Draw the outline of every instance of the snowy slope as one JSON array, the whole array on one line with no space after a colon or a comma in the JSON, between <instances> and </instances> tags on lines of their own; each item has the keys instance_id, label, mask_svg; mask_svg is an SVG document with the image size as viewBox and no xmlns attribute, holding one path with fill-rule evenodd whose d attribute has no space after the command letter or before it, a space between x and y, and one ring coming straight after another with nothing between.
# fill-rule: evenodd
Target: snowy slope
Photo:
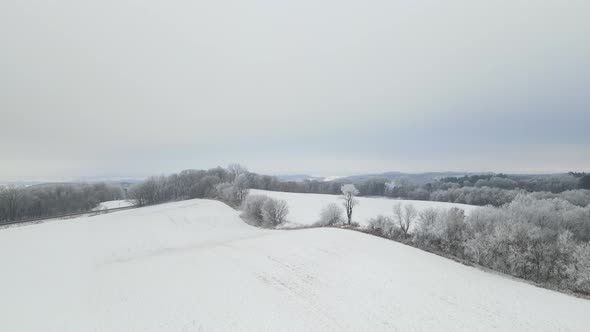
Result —
<instances>
[{"instance_id":1,"label":"snowy slope","mask_svg":"<svg viewBox=\"0 0 590 332\"><path fill-rule=\"evenodd\" d=\"M590 302L468 267L410 247L357 232L337 229L315 229L284 231L258 229L247 225L239 219L237 212L219 202L207 200L190 200L84 218L52 221L40 224L0 229L0 313L0 331L293 331L310 330L333 331L475 331L586 331L590 323Z\"/></svg>"},{"instance_id":2,"label":"snowy slope","mask_svg":"<svg viewBox=\"0 0 590 332\"><path fill-rule=\"evenodd\" d=\"M312 194L305 194L281 192L258 190L251 190L249 194L260 194L284 200L289 204L289 214L287 218L291 224L300 225L310 225L318 221L320 213L324 206L330 203L336 203L342 206L342 201L338 195ZM448 209L452 207L457 207L463 209L467 215L478 206L464 204L428 201L406 200L399 200L383 197L358 197L359 204L353 208L353 221L357 222L362 226L367 225L369 219L373 218L380 214L390 216L393 214L393 205L399 202L403 205L407 204L411 204L419 211L430 207L438 209Z\"/></svg>"}]
</instances>

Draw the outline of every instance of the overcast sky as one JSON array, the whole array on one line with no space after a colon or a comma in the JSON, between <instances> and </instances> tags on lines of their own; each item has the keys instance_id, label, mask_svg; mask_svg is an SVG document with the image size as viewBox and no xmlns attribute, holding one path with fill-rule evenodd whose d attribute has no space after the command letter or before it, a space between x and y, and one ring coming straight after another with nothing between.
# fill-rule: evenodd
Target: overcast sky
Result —
<instances>
[{"instance_id":1,"label":"overcast sky","mask_svg":"<svg viewBox=\"0 0 590 332\"><path fill-rule=\"evenodd\" d=\"M438 170L528 172L590 171L590 1L482 1L306 0L290 1L100 0L9 1L0 1L0 180L21 180L97 176L140 176L173 172L188 168L208 168L237 161L262 174L301 173L335 175L394 170L414 172Z\"/></svg>"}]
</instances>

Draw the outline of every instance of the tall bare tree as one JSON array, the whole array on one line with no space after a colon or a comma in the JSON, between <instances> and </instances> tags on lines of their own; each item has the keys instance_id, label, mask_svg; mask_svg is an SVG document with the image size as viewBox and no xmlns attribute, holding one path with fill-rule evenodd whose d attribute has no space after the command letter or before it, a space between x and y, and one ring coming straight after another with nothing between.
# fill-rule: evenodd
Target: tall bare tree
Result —
<instances>
[{"instance_id":1,"label":"tall bare tree","mask_svg":"<svg viewBox=\"0 0 590 332\"><path fill-rule=\"evenodd\" d=\"M234 184L236 197L237 205L240 205L244 200L248 194L249 192L249 180L245 173L241 173L234 181Z\"/></svg>"},{"instance_id":2,"label":"tall bare tree","mask_svg":"<svg viewBox=\"0 0 590 332\"><path fill-rule=\"evenodd\" d=\"M404 238L408 237L409 230L413 221L417 216L417 211L413 205L409 204L405 205L402 210L402 203L396 203L393 208L394 216L402 232L403 232Z\"/></svg>"},{"instance_id":3,"label":"tall bare tree","mask_svg":"<svg viewBox=\"0 0 590 332\"><path fill-rule=\"evenodd\" d=\"M350 225L352 221L352 214L354 206L358 205L358 201L355 197L359 194L359 192L356 187L352 184L346 184L341 187L342 197L340 198L344 200L343 204L347 215L348 225Z\"/></svg>"}]
</instances>

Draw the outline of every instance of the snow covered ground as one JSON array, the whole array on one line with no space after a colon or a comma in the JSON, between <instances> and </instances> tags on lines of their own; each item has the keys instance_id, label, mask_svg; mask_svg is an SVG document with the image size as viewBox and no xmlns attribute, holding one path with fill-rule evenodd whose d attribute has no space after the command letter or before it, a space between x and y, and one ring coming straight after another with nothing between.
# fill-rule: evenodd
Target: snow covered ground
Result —
<instances>
[{"instance_id":1,"label":"snow covered ground","mask_svg":"<svg viewBox=\"0 0 590 332\"><path fill-rule=\"evenodd\" d=\"M356 232L338 229L313 229L284 231L260 229L246 225L234 210L219 202L208 200L190 200L82 218L50 221L40 224L0 229L0 331L293 331L309 330L328 331L492 331L586 331L590 325L590 302L475 269L398 243Z\"/></svg>"},{"instance_id":2,"label":"snow covered ground","mask_svg":"<svg viewBox=\"0 0 590 332\"><path fill-rule=\"evenodd\" d=\"M319 220L320 213L324 206L330 203L336 203L342 206L342 201L338 195L310 194L291 193L259 190L250 190L250 194L260 194L275 198L282 199L288 203L289 209L289 214L287 218L290 221L288 226L305 225L311 225ZM368 220L381 214L389 216L393 215L393 205L401 201L402 205L411 204L419 211L431 207L433 208L448 209L452 207L457 207L463 209L467 215L474 209L479 208L476 206L463 204L427 201L407 200L399 200L383 197L358 197L359 204L353 208L353 220L364 226L368 225Z\"/></svg>"},{"instance_id":3,"label":"snow covered ground","mask_svg":"<svg viewBox=\"0 0 590 332\"><path fill-rule=\"evenodd\" d=\"M119 208L133 206L132 202L128 200L115 200L111 201L106 201L101 203L95 208L92 210L101 210Z\"/></svg>"}]
</instances>

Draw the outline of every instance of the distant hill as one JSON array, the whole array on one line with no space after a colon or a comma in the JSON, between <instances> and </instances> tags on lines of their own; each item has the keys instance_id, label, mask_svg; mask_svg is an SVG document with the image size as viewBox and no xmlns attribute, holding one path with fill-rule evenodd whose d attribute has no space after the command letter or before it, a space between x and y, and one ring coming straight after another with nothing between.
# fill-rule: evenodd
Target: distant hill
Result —
<instances>
[{"instance_id":1,"label":"distant hill","mask_svg":"<svg viewBox=\"0 0 590 332\"><path fill-rule=\"evenodd\" d=\"M314 176L303 174L281 175L276 176L277 179L284 182L291 181L299 182L307 180L340 182L352 182L350 183L363 182L372 179L386 179L389 181L393 181L400 178L407 178L417 184L424 184L445 177L461 177L465 175L488 174L493 174L483 172L479 173L471 172L473 173L465 172L436 172L414 173L406 173L394 171L382 173L361 174L343 177L329 176L330 177Z\"/></svg>"},{"instance_id":2,"label":"distant hill","mask_svg":"<svg viewBox=\"0 0 590 332\"><path fill-rule=\"evenodd\" d=\"M275 179L276 178L280 181L286 182L291 181L300 182L306 180L324 181L325 177L307 175L305 174L287 174L285 175L275 175Z\"/></svg>"},{"instance_id":3,"label":"distant hill","mask_svg":"<svg viewBox=\"0 0 590 332\"><path fill-rule=\"evenodd\" d=\"M477 175L496 175L501 173L487 172L456 172L452 171L438 172L408 173L393 171L388 172L361 174L342 177L331 176L327 177L319 176L313 176L304 174L282 175L275 176L282 182L292 181L299 182L309 180L344 183L359 183L374 179L385 179L388 181L395 181L402 178L407 179L417 185L423 185L443 178L454 177L472 176ZM547 177L550 176L558 176L567 175L566 173L544 174L537 174L516 173L512 174L507 174L509 178L516 180L523 180Z\"/></svg>"},{"instance_id":4,"label":"distant hill","mask_svg":"<svg viewBox=\"0 0 590 332\"><path fill-rule=\"evenodd\" d=\"M368 174L355 175L338 179L339 182L361 182L373 179L386 179L390 181L394 181L400 178L406 178L419 185L428 183L446 177L461 177L466 175L487 174L493 174L488 172L482 172L478 173L474 172L436 172L414 173L406 173L394 171L382 173Z\"/></svg>"}]
</instances>

